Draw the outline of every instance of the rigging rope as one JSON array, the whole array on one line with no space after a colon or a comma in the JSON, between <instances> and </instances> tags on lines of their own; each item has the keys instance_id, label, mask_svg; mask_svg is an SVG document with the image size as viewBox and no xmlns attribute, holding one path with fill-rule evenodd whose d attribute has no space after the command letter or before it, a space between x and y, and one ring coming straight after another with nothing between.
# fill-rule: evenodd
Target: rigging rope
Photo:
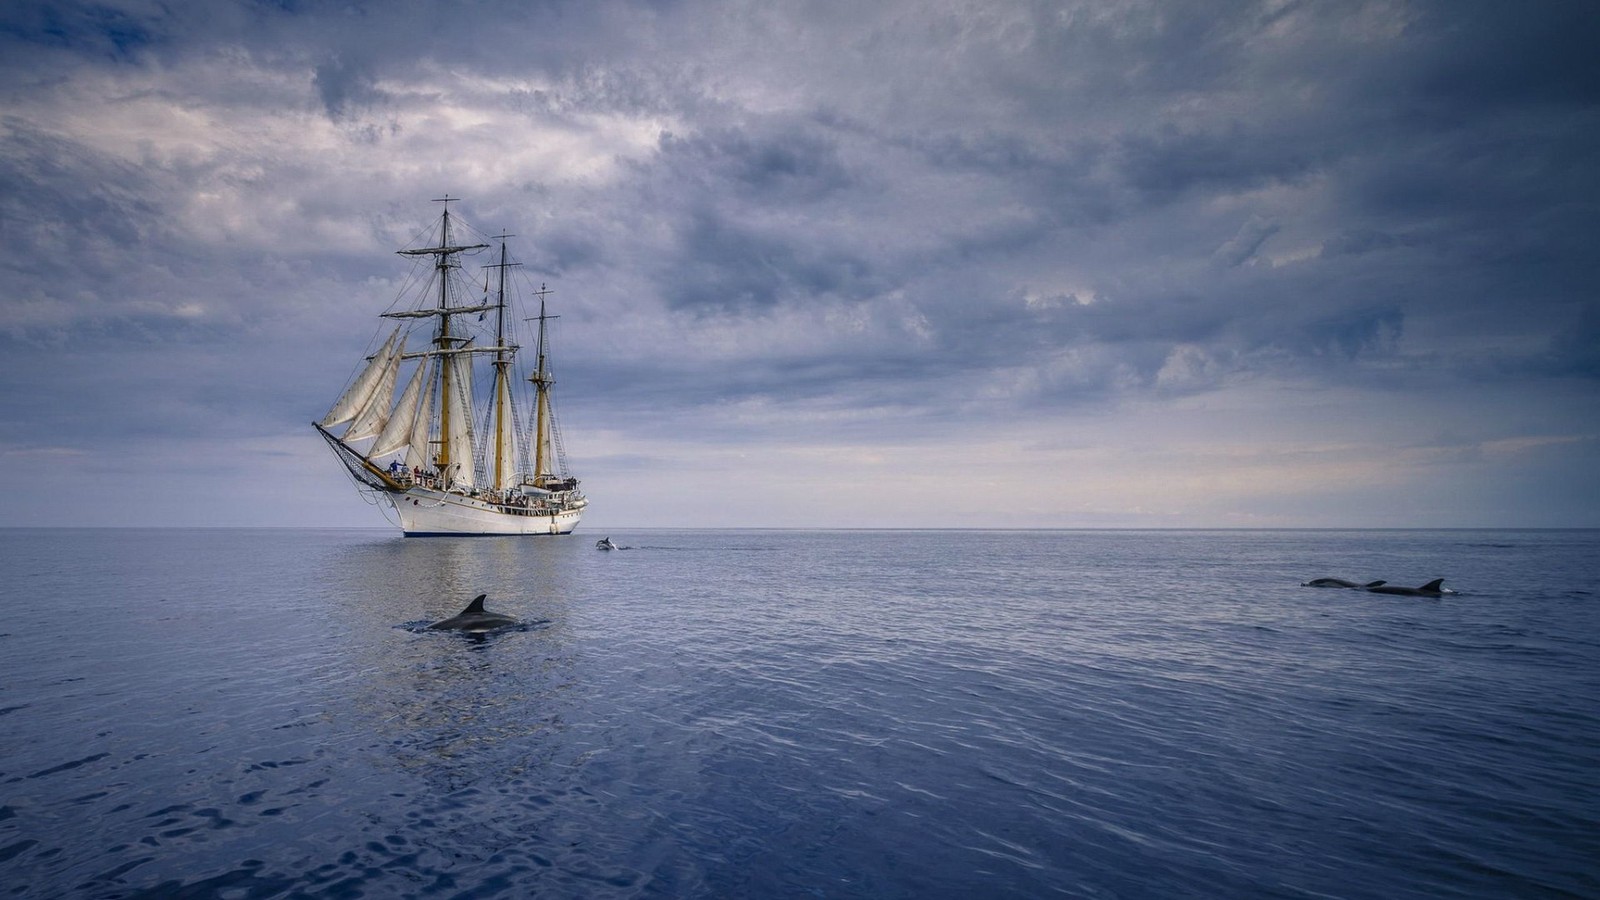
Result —
<instances>
[{"instance_id":1,"label":"rigging rope","mask_svg":"<svg viewBox=\"0 0 1600 900\"><path fill-rule=\"evenodd\" d=\"M567 475L567 458L561 431L558 425L555 396L553 391L550 391L547 396L552 444L556 455L557 472L563 476Z\"/></svg>"}]
</instances>

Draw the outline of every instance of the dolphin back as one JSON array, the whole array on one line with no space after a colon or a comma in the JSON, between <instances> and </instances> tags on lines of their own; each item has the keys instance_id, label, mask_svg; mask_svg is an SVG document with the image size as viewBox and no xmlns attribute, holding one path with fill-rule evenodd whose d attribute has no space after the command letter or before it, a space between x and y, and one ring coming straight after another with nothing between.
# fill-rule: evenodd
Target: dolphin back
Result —
<instances>
[{"instance_id":1,"label":"dolphin back","mask_svg":"<svg viewBox=\"0 0 1600 900\"><path fill-rule=\"evenodd\" d=\"M509 616L484 610L486 595L481 593L459 614L448 619L427 626L428 630L441 630L475 632L482 632L509 625L517 624L517 620Z\"/></svg>"},{"instance_id":2,"label":"dolphin back","mask_svg":"<svg viewBox=\"0 0 1600 900\"><path fill-rule=\"evenodd\" d=\"M1369 586L1367 590L1373 593L1407 596L1437 597L1443 594L1442 583L1444 579L1440 578L1416 588L1395 586L1384 584L1374 587Z\"/></svg>"}]
</instances>

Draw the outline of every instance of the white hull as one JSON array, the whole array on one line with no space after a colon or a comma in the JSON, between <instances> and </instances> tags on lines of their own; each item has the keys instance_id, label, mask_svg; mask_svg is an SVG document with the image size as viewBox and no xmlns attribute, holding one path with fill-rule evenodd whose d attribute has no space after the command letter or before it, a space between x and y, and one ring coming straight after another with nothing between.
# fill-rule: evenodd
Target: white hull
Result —
<instances>
[{"instance_id":1,"label":"white hull","mask_svg":"<svg viewBox=\"0 0 1600 900\"><path fill-rule=\"evenodd\" d=\"M576 529L582 514L582 506L553 512L530 510L507 513L497 506L477 499L426 488L413 488L405 492L384 494L396 508L404 534L408 536L447 535L524 535L567 534Z\"/></svg>"}]
</instances>

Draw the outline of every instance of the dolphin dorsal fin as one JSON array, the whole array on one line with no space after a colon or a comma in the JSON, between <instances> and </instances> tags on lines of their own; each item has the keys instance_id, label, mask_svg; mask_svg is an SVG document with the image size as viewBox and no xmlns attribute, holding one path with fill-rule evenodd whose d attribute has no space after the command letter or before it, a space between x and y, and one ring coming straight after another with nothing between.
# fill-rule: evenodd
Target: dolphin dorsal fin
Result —
<instances>
[{"instance_id":1,"label":"dolphin dorsal fin","mask_svg":"<svg viewBox=\"0 0 1600 900\"><path fill-rule=\"evenodd\" d=\"M1437 592L1442 591L1442 586L1443 578L1433 580L1420 588L1418 590Z\"/></svg>"},{"instance_id":2,"label":"dolphin dorsal fin","mask_svg":"<svg viewBox=\"0 0 1600 900\"><path fill-rule=\"evenodd\" d=\"M1384 580L1376 580L1363 586L1368 589L1382 586L1388 583Z\"/></svg>"},{"instance_id":3,"label":"dolphin dorsal fin","mask_svg":"<svg viewBox=\"0 0 1600 900\"><path fill-rule=\"evenodd\" d=\"M463 612L463 614L476 613L484 613L483 607L486 598L486 594L480 594L473 600Z\"/></svg>"}]
</instances>

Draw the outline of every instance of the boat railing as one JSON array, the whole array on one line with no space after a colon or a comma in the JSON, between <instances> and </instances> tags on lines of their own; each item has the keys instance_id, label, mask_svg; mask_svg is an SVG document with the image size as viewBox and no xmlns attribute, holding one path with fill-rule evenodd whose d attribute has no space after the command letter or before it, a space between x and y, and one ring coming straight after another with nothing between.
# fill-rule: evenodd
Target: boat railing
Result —
<instances>
[{"instance_id":1,"label":"boat railing","mask_svg":"<svg viewBox=\"0 0 1600 900\"><path fill-rule=\"evenodd\" d=\"M523 516L554 516L568 511L574 506L576 479L566 479L553 485L566 490L545 491L535 495L516 489L501 491L463 488L459 486L446 484L437 472L399 465L384 468L385 475L402 488L420 487L446 491L491 505L508 514Z\"/></svg>"},{"instance_id":2,"label":"boat railing","mask_svg":"<svg viewBox=\"0 0 1600 900\"><path fill-rule=\"evenodd\" d=\"M417 486L438 489L445 489L445 482L437 473L425 470L414 469L403 466L390 466L384 470L389 477L403 487L410 487Z\"/></svg>"}]
</instances>

